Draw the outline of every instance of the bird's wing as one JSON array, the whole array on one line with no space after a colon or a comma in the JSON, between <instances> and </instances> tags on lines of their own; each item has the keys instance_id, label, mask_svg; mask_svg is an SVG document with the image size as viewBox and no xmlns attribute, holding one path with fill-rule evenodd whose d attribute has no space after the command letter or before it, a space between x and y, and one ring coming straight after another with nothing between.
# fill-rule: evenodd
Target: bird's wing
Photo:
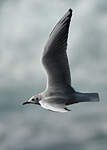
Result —
<instances>
[{"instance_id":1,"label":"bird's wing","mask_svg":"<svg viewBox=\"0 0 107 150\"><path fill-rule=\"evenodd\" d=\"M66 112L70 111L67 107L66 109L66 105L62 103L57 103L56 104L56 100L58 102L58 100L56 99L49 99L48 101L44 100L39 101L39 102L41 106L42 107L49 110L57 112Z\"/></svg>"},{"instance_id":2,"label":"bird's wing","mask_svg":"<svg viewBox=\"0 0 107 150\"><path fill-rule=\"evenodd\" d=\"M67 43L69 27L72 14L72 10L70 8L65 15L62 18L56 25L52 31L47 42L46 46L45 46L42 58L42 62L47 72L48 76L48 87L56 87L57 85L60 86L68 84L69 86L71 83L70 71L69 67L68 60L66 52L67 47Z\"/></svg>"}]
</instances>

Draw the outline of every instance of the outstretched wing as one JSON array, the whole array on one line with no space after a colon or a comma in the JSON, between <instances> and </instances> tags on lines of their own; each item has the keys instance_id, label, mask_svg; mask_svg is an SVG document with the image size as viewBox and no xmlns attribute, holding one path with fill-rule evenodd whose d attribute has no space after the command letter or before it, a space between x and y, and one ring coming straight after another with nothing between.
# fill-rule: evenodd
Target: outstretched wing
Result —
<instances>
[{"instance_id":1,"label":"outstretched wing","mask_svg":"<svg viewBox=\"0 0 107 150\"><path fill-rule=\"evenodd\" d=\"M42 61L45 68L47 72L48 76L48 86L51 87L61 86L66 85L70 85L71 83L70 71L68 62L67 53L66 55L67 44L68 34L70 22L72 14L72 10L70 8L65 15L62 18L56 25L52 31L50 35L47 43L44 49L43 55L42 57Z\"/></svg>"},{"instance_id":2,"label":"outstretched wing","mask_svg":"<svg viewBox=\"0 0 107 150\"><path fill-rule=\"evenodd\" d=\"M49 110L57 112L66 112L70 111L66 106L64 103L65 102L61 103L59 102L61 101L65 101L63 99L61 100L62 99L52 98L46 98L46 99L39 101L39 102L41 106L42 107Z\"/></svg>"}]
</instances>

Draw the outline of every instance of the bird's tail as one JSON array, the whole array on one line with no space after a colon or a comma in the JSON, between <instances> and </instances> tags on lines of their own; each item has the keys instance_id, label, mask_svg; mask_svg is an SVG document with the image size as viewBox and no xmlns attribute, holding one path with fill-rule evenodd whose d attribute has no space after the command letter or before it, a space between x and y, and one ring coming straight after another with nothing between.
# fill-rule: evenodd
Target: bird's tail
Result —
<instances>
[{"instance_id":1,"label":"bird's tail","mask_svg":"<svg viewBox=\"0 0 107 150\"><path fill-rule=\"evenodd\" d=\"M98 93L82 93L76 92L74 97L75 97L76 102L98 102L99 101L99 97Z\"/></svg>"}]
</instances>

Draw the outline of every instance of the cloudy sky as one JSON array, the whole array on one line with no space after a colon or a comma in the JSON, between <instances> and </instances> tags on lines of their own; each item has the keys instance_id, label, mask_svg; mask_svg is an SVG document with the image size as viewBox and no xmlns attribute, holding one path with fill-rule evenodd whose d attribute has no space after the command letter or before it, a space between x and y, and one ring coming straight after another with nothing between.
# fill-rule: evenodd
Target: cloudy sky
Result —
<instances>
[{"instance_id":1,"label":"cloudy sky","mask_svg":"<svg viewBox=\"0 0 107 150\"><path fill-rule=\"evenodd\" d=\"M52 1L48 0L43 1L41 0L1 0L0 3L0 70L0 115L1 119L0 124L0 145L2 145L2 150L16 149L20 150L29 149L35 149L35 139L37 142L37 138L33 131L42 129L42 132L37 133L41 142L37 145L36 146L42 150L40 145L50 149L52 143L58 145L52 149L59 148L68 145L68 150L70 146L70 139L72 139L71 143L75 150L77 150L79 145L82 149L89 150L86 146L81 145L85 139L94 138L95 135L91 134L90 131L96 129L96 138L98 133L99 138L102 136L107 138L107 122L104 123L106 111L106 101L107 93L106 95L107 85L107 41L106 43L107 35L107 20L106 22L107 14L107 1L105 0L100 1L96 0L56 0ZM68 54L71 72L72 72L72 83L73 87L80 91L86 92L99 92L102 101L101 104L84 104L76 106L73 106L74 110L72 117L75 121L71 121L71 114L65 115L64 113L64 119L57 125L53 122L49 123L52 116L56 122L61 116L60 115L56 116L38 108L30 107L22 108L21 103L33 95L44 90L46 85L46 75L40 60L44 46L53 27L69 8L73 8L73 15L70 28L68 44ZM84 132L81 142L81 136L77 136L76 128L77 129L75 117L78 121L79 114L81 119L84 111L87 114L89 119L98 117L98 114L100 114L98 119L93 119L90 125L94 127ZM83 127L80 120L78 123L82 129L87 128L87 124L89 122L88 119ZM47 133L48 127L53 125L54 123L54 127L50 129L53 135L53 137ZM92 150L99 147L99 144L94 145L90 140ZM72 122L72 129L68 127L66 123L62 123L66 121L70 124ZM40 120L44 118L42 114L48 115L45 122ZM46 129L45 131L41 125L40 127L41 122L45 125ZM100 120L100 125L96 128L95 124ZM59 135L56 134L56 128L60 130ZM92 112L91 114L86 111L90 110L90 106ZM73 133L76 134L72 137L69 133ZM35 117L34 113L38 114L39 117ZM19 149L17 147L18 143L21 145ZM83 120L85 120L87 116L83 116ZM15 144L11 143L15 138ZM59 143L64 143L61 147ZM104 118L103 122L99 119ZM106 143L102 145L107 147ZM99 148L103 150L104 146ZM61 122L63 125L60 129ZM8 126L9 119L11 121ZM37 130L35 126L37 122ZM81 130L77 131L81 134ZM68 138L68 142L64 139ZM78 142L73 142L78 139ZM28 128L30 124L31 128ZM96 116L93 115L95 112ZM58 143L58 138L60 139ZM52 140L48 140L52 138Z\"/></svg>"},{"instance_id":2,"label":"cloudy sky","mask_svg":"<svg viewBox=\"0 0 107 150\"><path fill-rule=\"evenodd\" d=\"M1 17L0 26L0 41L1 39L0 49L1 53L0 58L1 61L0 66L0 88L14 85L15 86L22 86L21 84L26 82L27 86L31 82L35 84L41 80L45 78L44 75L44 71L42 66L40 62L40 58L46 41L50 32L55 24L60 18L68 9L70 6L73 10L73 16L70 30L68 48L68 53L72 71L73 80L83 81L84 80L90 80L91 84L98 84L105 83L106 75L106 64L107 58L106 60L107 51L106 49L107 45L106 43L107 31L105 30L107 25L106 18L106 0L100 1L96 0L93 2L88 0L72 1L72 3L69 1L61 1L56 0L52 2L48 0L42 2L39 0L17 0L7 0L1 1L0 12L0 19ZM93 79L93 76L96 76L96 79Z\"/></svg>"}]
</instances>

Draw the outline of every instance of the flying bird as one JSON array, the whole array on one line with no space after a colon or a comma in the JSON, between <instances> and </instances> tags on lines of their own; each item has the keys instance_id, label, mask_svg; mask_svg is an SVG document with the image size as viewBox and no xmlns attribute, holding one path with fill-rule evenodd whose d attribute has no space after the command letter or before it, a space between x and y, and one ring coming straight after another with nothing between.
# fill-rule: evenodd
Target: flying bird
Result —
<instances>
[{"instance_id":1,"label":"flying bird","mask_svg":"<svg viewBox=\"0 0 107 150\"><path fill-rule=\"evenodd\" d=\"M28 104L35 104L39 105L44 108L52 111L61 112L66 112L71 111L66 107L69 105L81 102L92 102L99 101L99 97L98 93L84 93L78 92L72 87L71 80L70 71L67 54L66 52L67 48L67 43L69 28L72 15L72 9L69 9L65 14L59 21L53 29L49 36L49 38L45 46L42 57L42 62L47 74L47 83L46 90L43 92L33 96L27 101L24 102L23 105Z\"/></svg>"}]
</instances>

